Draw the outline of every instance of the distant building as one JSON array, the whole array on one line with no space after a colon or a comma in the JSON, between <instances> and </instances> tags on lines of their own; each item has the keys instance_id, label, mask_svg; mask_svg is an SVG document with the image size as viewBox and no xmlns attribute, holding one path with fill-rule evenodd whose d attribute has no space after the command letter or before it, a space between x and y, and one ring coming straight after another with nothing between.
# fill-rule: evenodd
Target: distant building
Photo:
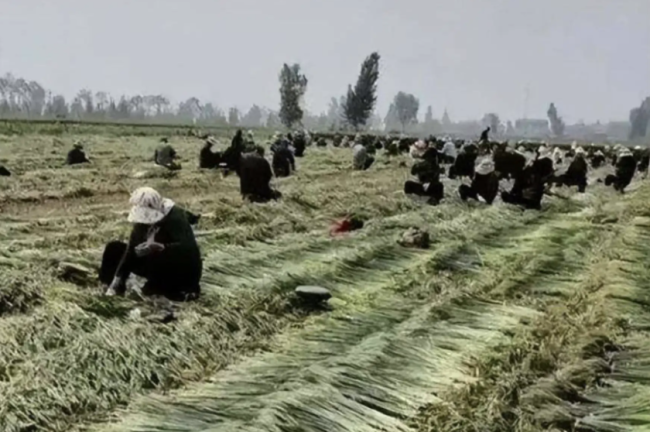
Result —
<instances>
[{"instance_id":1,"label":"distant building","mask_svg":"<svg viewBox=\"0 0 650 432\"><path fill-rule=\"evenodd\" d=\"M520 136L531 137L537 137L541 138L549 135L549 125L547 119L517 119L515 122L515 133Z\"/></svg>"}]
</instances>

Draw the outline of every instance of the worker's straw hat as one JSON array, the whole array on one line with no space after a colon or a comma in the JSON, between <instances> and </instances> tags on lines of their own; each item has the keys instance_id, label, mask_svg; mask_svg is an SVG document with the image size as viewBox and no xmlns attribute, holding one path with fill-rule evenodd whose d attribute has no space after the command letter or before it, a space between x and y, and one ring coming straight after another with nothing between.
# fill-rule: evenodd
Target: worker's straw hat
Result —
<instances>
[{"instance_id":1,"label":"worker's straw hat","mask_svg":"<svg viewBox=\"0 0 650 432\"><path fill-rule=\"evenodd\" d=\"M545 145L538 147L539 158L548 158L550 153L548 149Z\"/></svg>"},{"instance_id":2,"label":"worker's straw hat","mask_svg":"<svg viewBox=\"0 0 650 432\"><path fill-rule=\"evenodd\" d=\"M478 165L475 169L476 174L483 175L487 175L493 172L495 168L494 163L491 158L487 157L489 158L484 158Z\"/></svg>"},{"instance_id":3,"label":"worker's straw hat","mask_svg":"<svg viewBox=\"0 0 650 432\"><path fill-rule=\"evenodd\" d=\"M633 156L632 152L627 148L623 148L620 150L619 157L622 157Z\"/></svg>"},{"instance_id":4,"label":"worker's straw hat","mask_svg":"<svg viewBox=\"0 0 650 432\"><path fill-rule=\"evenodd\" d=\"M421 151L425 150L428 148L428 144L423 140L420 139L414 143L415 148Z\"/></svg>"},{"instance_id":5,"label":"worker's straw hat","mask_svg":"<svg viewBox=\"0 0 650 432\"><path fill-rule=\"evenodd\" d=\"M142 187L135 190L132 194L130 199L131 209L127 220L132 223L151 225L156 223L163 219L175 205L173 201L162 197L157 191L150 187Z\"/></svg>"}]
</instances>

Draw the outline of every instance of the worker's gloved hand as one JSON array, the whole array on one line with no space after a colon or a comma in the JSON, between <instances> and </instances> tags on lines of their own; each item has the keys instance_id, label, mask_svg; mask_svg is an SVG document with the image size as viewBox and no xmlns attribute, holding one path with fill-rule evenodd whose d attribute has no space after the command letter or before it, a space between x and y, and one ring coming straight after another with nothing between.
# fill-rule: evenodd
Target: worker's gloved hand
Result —
<instances>
[{"instance_id":1,"label":"worker's gloved hand","mask_svg":"<svg viewBox=\"0 0 650 432\"><path fill-rule=\"evenodd\" d=\"M135 247L136 256L140 257L144 257L153 254L157 253L162 252L165 248L163 244L153 242L149 243L143 243Z\"/></svg>"},{"instance_id":2,"label":"worker's gloved hand","mask_svg":"<svg viewBox=\"0 0 650 432\"><path fill-rule=\"evenodd\" d=\"M116 277L115 277L105 293L105 295L110 296L121 295L124 293L125 289L125 282L122 278Z\"/></svg>"}]
</instances>

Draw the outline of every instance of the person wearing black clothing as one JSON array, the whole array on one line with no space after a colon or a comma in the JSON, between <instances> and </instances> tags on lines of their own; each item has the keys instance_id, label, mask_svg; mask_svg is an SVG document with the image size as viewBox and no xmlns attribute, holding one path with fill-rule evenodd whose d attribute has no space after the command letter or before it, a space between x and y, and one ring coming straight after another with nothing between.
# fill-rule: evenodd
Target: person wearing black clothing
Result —
<instances>
[{"instance_id":1,"label":"person wearing black clothing","mask_svg":"<svg viewBox=\"0 0 650 432\"><path fill-rule=\"evenodd\" d=\"M488 127L481 133L480 140L478 141L483 142L489 142L489 138L488 135L492 128Z\"/></svg>"},{"instance_id":2,"label":"person wearing black clothing","mask_svg":"<svg viewBox=\"0 0 650 432\"><path fill-rule=\"evenodd\" d=\"M213 146L216 142L213 137L209 137L205 142L203 147L200 152L199 161L199 167L203 169L213 169L218 168L222 161L222 152L213 152Z\"/></svg>"},{"instance_id":3,"label":"person wearing black clothing","mask_svg":"<svg viewBox=\"0 0 650 432\"><path fill-rule=\"evenodd\" d=\"M306 147L307 143L305 135L303 132L297 132L293 141L293 146L295 149L295 157L303 157Z\"/></svg>"},{"instance_id":4,"label":"person wearing black clothing","mask_svg":"<svg viewBox=\"0 0 650 432\"><path fill-rule=\"evenodd\" d=\"M181 301L197 298L200 294L200 281L202 274L202 263L201 254L189 221L190 216L196 221L197 217L177 206L171 200L163 199L157 191L147 186L136 190L131 197L132 208L129 217L129 222L134 223L128 244L120 241L113 241L107 244L103 255L99 278L105 284L110 284L106 295L123 295L126 288L126 281L131 273L148 280L142 290L143 295L161 295L173 301Z\"/></svg>"},{"instance_id":5,"label":"person wearing black clothing","mask_svg":"<svg viewBox=\"0 0 650 432\"><path fill-rule=\"evenodd\" d=\"M578 186L578 190L581 194L585 192L587 184L587 176L588 168L585 151L580 147L574 151L574 158L570 164L565 174L558 176L555 180L555 184L558 186Z\"/></svg>"},{"instance_id":6,"label":"person wearing black clothing","mask_svg":"<svg viewBox=\"0 0 650 432\"><path fill-rule=\"evenodd\" d=\"M156 149L154 155L154 161L157 165L162 166L170 170L175 171L181 169L181 165L175 162L177 158L177 154L174 148L170 145L165 143L168 141L161 141L163 144Z\"/></svg>"},{"instance_id":7,"label":"person wearing black clothing","mask_svg":"<svg viewBox=\"0 0 650 432\"><path fill-rule=\"evenodd\" d=\"M613 186L613 188L623 194L625 188L631 183L632 178L633 178L637 167L637 163L631 151L626 148L621 151L617 158L616 167L616 171L614 175L608 175L605 180L606 186Z\"/></svg>"},{"instance_id":8,"label":"person wearing black clothing","mask_svg":"<svg viewBox=\"0 0 650 432\"><path fill-rule=\"evenodd\" d=\"M86 155L81 144L78 143L74 145L73 149L68 152L66 160L66 165L73 165L91 162L88 160Z\"/></svg>"},{"instance_id":9,"label":"person wearing black clothing","mask_svg":"<svg viewBox=\"0 0 650 432\"><path fill-rule=\"evenodd\" d=\"M247 201L261 203L280 198L281 193L271 188L270 184L273 174L268 160L256 153L249 153L241 156L239 164L240 190L242 197Z\"/></svg>"},{"instance_id":10,"label":"person wearing black clothing","mask_svg":"<svg viewBox=\"0 0 650 432\"><path fill-rule=\"evenodd\" d=\"M499 179L495 171L495 164L491 158L485 158L475 170L474 176L470 185L462 184L459 188L459 195L463 201L470 199L478 200L479 196L483 198L487 204L492 204L498 193L499 185Z\"/></svg>"},{"instance_id":11,"label":"person wearing black clothing","mask_svg":"<svg viewBox=\"0 0 650 432\"><path fill-rule=\"evenodd\" d=\"M422 156L422 161L417 163L412 167L411 174L417 178L418 182L409 180L404 183L404 193L407 195L414 195L428 197L428 203L432 205L436 205L444 198L444 185L439 181L440 171L440 167L438 163L438 151L434 148L428 148Z\"/></svg>"},{"instance_id":12,"label":"person wearing black clothing","mask_svg":"<svg viewBox=\"0 0 650 432\"><path fill-rule=\"evenodd\" d=\"M273 154L272 164L273 166L273 171L276 177L288 177L295 169L295 159L294 154L291 149L289 141L280 138L271 145L271 150Z\"/></svg>"}]
</instances>

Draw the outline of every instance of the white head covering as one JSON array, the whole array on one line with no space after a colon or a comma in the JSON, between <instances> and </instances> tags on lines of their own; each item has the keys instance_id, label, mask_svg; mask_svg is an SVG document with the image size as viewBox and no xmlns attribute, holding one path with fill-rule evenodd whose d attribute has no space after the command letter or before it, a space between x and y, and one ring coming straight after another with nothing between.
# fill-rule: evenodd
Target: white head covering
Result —
<instances>
[{"instance_id":1,"label":"white head covering","mask_svg":"<svg viewBox=\"0 0 650 432\"><path fill-rule=\"evenodd\" d=\"M601 150L597 150L595 153L595 155L600 156L604 156L603 152Z\"/></svg>"},{"instance_id":2,"label":"white head covering","mask_svg":"<svg viewBox=\"0 0 650 432\"><path fill-rule=\"evenodd\" d=\"M581 147L577 147L575 150L575 155L584 155L586 154L585 150Z\"/></svg>"},{"instance_id":3,"label":"white head covering","mask_svg":"<svg viewBox=\"0 0 650 432\"><path fill-rule=\"evenodd\" d=\"M475 169L475 173L481 175L487 175L493 172L494 172L495 167L494 163L491 158L487 157L489 158L484 158L478 165Z\"/></svg>"},{"instance_id":4,"label":"white head covering","mask_svg":"<svg viewBox=\"0 0 650 432\"><path fill-rule=\"evenodd\" d=\"M163 198L155 189L148 187L142 187L135 190L132 194L130 200L132 206L127 220L132 223L137 223L151 225L156 223L163 219L175 205L173 201Z\"/></svg>"},{"instance_id":5,"label":"white head covering","mask_svg":"<svg viewBox=\"0 0 650 432\"><path fill-rule=\"evenodd\" d=\"M353 146L353 165L355 169L362 169L366 162L368 156L366 147L362 143L358 143Z\"/></svg>"},{"instance_id":6,"label":"white head covering","mask_svg":"<svg viewBox=\"0 0 650 432\"><path fill-rule=\"evenodd\" d=\"M427 150L428 146L423 140L419 140L413 144L409 149L409 153L412 158L421 158L426 150Z\"/></svg>"},{"instance_id":7,"label":"white head covering","mask_svg":"<svg viewBox=\"0 0 650 432\"><path fill-rule=\"evenodd\" d=\"M641 150L641 146L638 145L634 147L634 150Z\"/></svg>"},{"instance_id":8,"label":"white head covering","mask_svg":"<svg viewBox=\"0 0 650 432\"><path fill-rule=\"evenodd\" d=\"M218 143L216 139L212 136L209 136L206 141L209 143L213 145L217 145Z\"/></svg>"},{"instance_id":9,"label":"white head covering","mask_svg":"<svg viewBox=\"0 0 650 432\"><path fill-rule=\"evenodd\" d=\"M549 152L548 148L544 145L543 145L538 148L539 158L540 159L545 158L549 158Z\"/></svg>"},{"instance_id":10,"label":"white head covering","mask_svg":"<svg viewBox=\"0 0 650 432\"><path fill-rule=\"evenodd\" d=\"M552 158L555 163L559 163L559 161L563 158L564 152L558 147L556 147L553 149Z\"/></svg>"},{"instance_id":11,"label":"white head covering","mask_svg":"<svg viewBox=\"0 0 650 432\"><path fill-rule=\"evenodd\" d=\"M446 155L447 156L455 158L457 157L457 150L456 146L452 140L447 140L444 145L442 151L442 153Z\"/></svg>"},{"instance_id":12,"label":"white head covering","mask_svg":"<svg viewBox=\"0 0 650 432\"><path fill-rule=\"evenodd\" d=\"M619 154L619 157L624 157L633 156L632 152L627 148L622 148Z\"/></svg>"}]
</instances>

